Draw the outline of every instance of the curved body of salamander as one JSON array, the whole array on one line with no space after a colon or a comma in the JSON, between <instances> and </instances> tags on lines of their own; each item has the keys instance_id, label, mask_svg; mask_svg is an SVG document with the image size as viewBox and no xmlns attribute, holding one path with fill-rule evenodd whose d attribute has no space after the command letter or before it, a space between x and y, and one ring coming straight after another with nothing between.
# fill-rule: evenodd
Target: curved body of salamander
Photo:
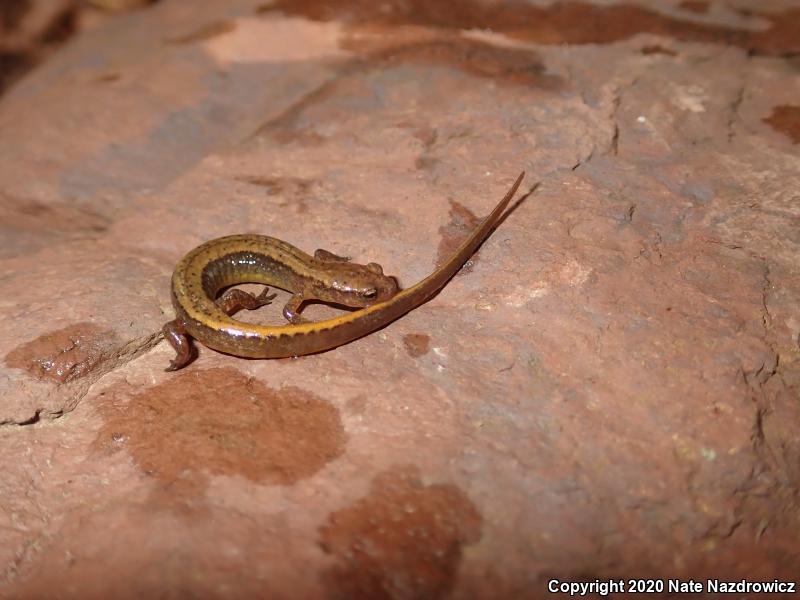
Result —
<instances>
[{"instance_id":1,"label":"curved body of salamander","mask_svg":"<svg viewBox=\"0 0 800 600\"><path fill-rule=\"evenodd\" d=\"M521 174L507 194L446 262L429 276L415 285L398 292L395 279L385 276L377 264L359 265L320 249L313 257L283 241L261 235L234 235L209 241L189 252L176 266L172 279L172 299L177 318L164 326L165 336L176 350L177 356L168 370L180 369L192 360L188 336L216 350L238 356L256 358L289 357L320 352L349 342L377 330L428 300L453 277L497 225L525 175ZM273 296L262 295L256 298L239 290L229 290L218 300L214 300L221 289L241 283L260 283L284 289L295 294L283 311L290 324L282 327L244 323L229 316L241 308L255 308L269 302ZM301 303L310 299L364 308L339 317L317 322L306 322L299 315Z\"/></svg>"}]
</instances>

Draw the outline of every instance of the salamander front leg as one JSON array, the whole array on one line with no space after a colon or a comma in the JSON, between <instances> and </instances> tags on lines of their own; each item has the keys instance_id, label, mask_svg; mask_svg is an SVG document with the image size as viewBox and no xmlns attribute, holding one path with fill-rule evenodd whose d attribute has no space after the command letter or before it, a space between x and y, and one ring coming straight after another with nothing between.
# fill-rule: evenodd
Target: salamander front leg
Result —
<instances>
[{"instance_id":1,"label":"salamander front leg","mask_svg":"<svg viewBox=\"0 0 800 600\"><path fill-rule=\"evenodd\" d=\"M346 257L337 255L329 251L322 249L317 249L314 254L315 259L321 262L350 262L352 257Z\"/></svg>"},{"instance_id":2,"label":"salamander front leg","mask_svg":"<svg viewBox=\"0 0 800 600\"><path fill-rule=\"evenodd\" d=\"M302 294L294 294L284 307L283 312L284 317L292 324L300 324L310 322L304 318L299 314L302 306L306 299Z\"/></svg>"},{"instance_id":3,"label":"salamander front leg","mask_svg":"<svg viewBox=\"0 0 800 600\"><path fill-rule=\"evenodd\" d=\"M166 371L174 371L182 368L189 364L193 358L193 350L191 342L191 338L187 333L182 323L176 319L167 323L163 327L163 333L165 338L177 353L175 359L171 361L169 366Z\"/></svg>"},{"instance_id":4,"label":"salamander front leg","mask_svg":"<svg viewBox=\"0 0 800 600\"><path fill-rule=\"evenodd\" d=\"M274 293L268 295L269 288L265 287L263 291L257 296L235 288L227 291L214 303L224 312L230 316L242 309L253 310L269 304L278 295Z\"/></svg>"}]
</instances>

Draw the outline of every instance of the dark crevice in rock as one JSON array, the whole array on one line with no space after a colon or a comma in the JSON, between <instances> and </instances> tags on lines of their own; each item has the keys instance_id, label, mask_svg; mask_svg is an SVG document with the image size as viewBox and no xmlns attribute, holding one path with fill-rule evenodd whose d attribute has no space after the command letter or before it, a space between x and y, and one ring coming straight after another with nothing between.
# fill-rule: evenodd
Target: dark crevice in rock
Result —
<instances>
[{"instance_id":1,"label":"dark crevice in rock","mask_svg":"<svg viewBox=\"0 0 800 600\"><path fill-rule=\"evenodd\" d=\"M612 132L603 150L598 154L596 146L591 149L587 156L581 158L570 167L570 171L575 171L587 164L596 156L618 156L619 152L620 129L618 121L618 114L622 101L623 95L638 83L640 77L635 77L627 83L614 89L614 95L610 103L611 109L607 117L610 121L612 125ZM583 95L581 95L582 101L586 106L594 110L592 106L588 103Z\"/></svg>"},{"instance_id":2,"label":"dark crevice in rock","mask_svg":"<svg viewBox=\"0 0 800 600\"><path fill-rule=\"evenodd\" d=\"M40 416L43 409L38 409L34 412L33 416L26 420L17 422L8 421L0 422L0 426L5 425L9 425L24 426L36 424L40 421Z\"/></svg>"},{"instance_id":3,"label":"dark crevice in rock","mask_svg":"<svg viewBox=\"0 0 800 600\"><path fill-rule=\"evenodd\" d=\"M764 340L770 349L772 354L771 360L761 368L757 374L763 387L771 377L779 373L780 360L780 356L773 329L773 321L768 302L770 291L773 286L771 278L771 270L769 264L765 258L763 258L763 276L762 295L761 299L762 303L762 323L764 331Z\"/></svg>"},{"instance_id":4,"label":"dark crevice in rock","mask_svg":"<svg viewBox=\"0 0 800 600\"><path fill-rule=\"evenodd\" d=\"M595 152L595 148L593 147L586 156L579 159L570 167L570 171L575 171L584 165L588 163L593 159Z\"/></svg>"},{"instance_id":5,"label":"dark crevice in rock","mask_svg":"<svg viewBox=\"0 0 800 600\"><path fill-rule=\"evenodd\" d=\"M612 109L611 118L613 126L613 134L610 141L608 153L614 156L618 156L619 146L620 130L617 116L621 103L623 90L617 89L612 104ZM634 79L626 88L626 90L633 86L638 79Z\"/></svg>"},{"instance_id":6,"label":"dark crevice in rock","mask_svg":"<svg viewBox=\"0 0 800 600\"><path fill-rule=\"evenodd\" d=\"M737 91L735 96L730 104L728 121L727 122L727 137L729 144L734 139L735 135L734 125L738 119L738 111L744 99L746 86L742 84Z\"/></svg>"}]
</instances>

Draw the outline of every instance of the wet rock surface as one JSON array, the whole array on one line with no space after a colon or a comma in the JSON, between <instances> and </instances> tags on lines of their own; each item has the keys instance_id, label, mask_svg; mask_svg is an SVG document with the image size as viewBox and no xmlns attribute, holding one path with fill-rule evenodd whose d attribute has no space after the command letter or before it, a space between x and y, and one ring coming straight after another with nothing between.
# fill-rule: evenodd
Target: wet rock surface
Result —
<instances>
[{"instance_id":1,"label":"wet rock surface","mask_svg":"<svg viewBox=\"0 0 800 600\"><path fill-rule=\"evenodd\" d=\"M540 597L548 580L634 577L792 579L800 570L797 502L800 471L800 147L798 143L800 14L793 2L526 3L522 2L166 2L111 18L74 38L0 97L0 449L6 460L0 476L0 596L14 598L266 597L403 598ZM164 373L173 352L160 339L160 326L172 317L168 285L173 265L189 249L214 236L255 231L382 266L407 286L425 277L494 205L522 169L526 197L465 267L433 300L378 332L336 350L295 359L243 360L204 349L184 372ZM241 315L242 320L280 323L281 296L270 306ZM319 319L336 311L313 304L305 315Z\"/></svg>"}]
</instances>

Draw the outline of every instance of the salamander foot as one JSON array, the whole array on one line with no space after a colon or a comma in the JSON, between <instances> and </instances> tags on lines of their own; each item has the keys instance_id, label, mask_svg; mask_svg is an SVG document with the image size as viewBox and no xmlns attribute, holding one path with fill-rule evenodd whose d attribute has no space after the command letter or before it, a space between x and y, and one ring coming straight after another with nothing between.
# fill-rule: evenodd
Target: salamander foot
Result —
<instances>
[{"instance_id":1,"label":"salamander foot","mask_svg":"<svg viewBox=\"0 0 800 600\"><path fill-rule=\"evenodd\" d=\"M193 358L193 350L191 340L183 326L178 320L174 320L165 324L162 330L165 338L170 344L176 352L176 356L165 370L167 372L179 370L189 364Z\"/></svg>"},{"instance_id":2,"label":"salamander foot","mask_svg":"<svg viewBox=\"0 0 800 600\"><path fill-rule=\"evenodd\" d=\"M278 294L268 294L269 287L265 287L264 289L257 297L242 290L234 288L225 292L215 303L219 308L229 316L231 316L242 309L253 310L269 304Z\"/></svg>"}]
</instances>

